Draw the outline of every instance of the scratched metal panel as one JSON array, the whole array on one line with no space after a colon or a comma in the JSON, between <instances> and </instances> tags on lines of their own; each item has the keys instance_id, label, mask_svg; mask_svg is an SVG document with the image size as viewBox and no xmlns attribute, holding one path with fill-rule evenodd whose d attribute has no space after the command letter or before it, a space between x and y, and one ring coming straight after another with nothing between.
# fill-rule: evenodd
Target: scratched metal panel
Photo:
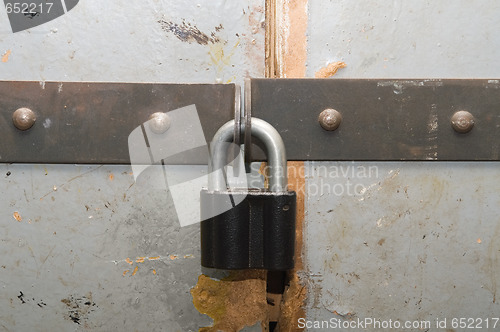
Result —
<instances>
[{"instance_id":1,"label":"scratched metal panel","mask_svg":"<svg viewBox=\"0 0 500 332\"><path fill-rule=\"evenodd\" d=\"M0 21L0 54L3 80L37 80L42 84L46 81L91 81L200 83L231 82L242 84L245 76L260 77L264 76L265 34L264 0L253 0L249 1L201 0L194 2L167 0L148 0L124 2L120 0L81 0L70 12L50 22L21 32L13 33L4 9L0 7L1 16L6 18Z\"/></svg>"},{"instance_id":2,"label":"scratched metal panel","mask_svg":"<svg viewBox=\"0 0 500 332\"><path fill-rule=\"evenodd\" d=\"M129 166L21 165L5 165L0 165L0 306L0 331L62 331L79 330L104 331L197 331L199 327L210 325L210 319L197 312L192 303L190 288L194 286L200 273L198 224L180 228L170 194L155 179L164 177L154 169L148 169L135 182Z\"/></svg>"},{"instance_id":3,"label":"scratched metal panel","mask_svg":"<svg viewBox=\"0 0 500 332\"><path fill-rule=\"evenodd\" d=\"M496 162L470 163L390 162L384 163L306 162L306 225L305 231L306 279L309 290L307 304L307 319L311 321L337 319L344 321L371 318L381 320L432 321L431 331L435 331L435 320L446 318L451 332L451 318L497 318L500 310L500 164ZM320 328L311 328L307 331L327 331ZM481 326L486 330L484 321Z\"/></svg>"},{"instance_id":4,"label":"scratched metal panel","mask_svg":"<svg viewBox=\"0 0 500 332\"><path fill-rule=\"evenodd\" d=\"M359 0L354 2L349 0L338 0L334 1L308 1L308 24L307 77L312 77L329 63L343 60L347 66L336 73L335 77L354 78L485 78L500 76L500 66L498 66L500 35L496 33L499 26L500 6L498 2L493 0L443 0L425 1Z\"/></svg>"}]
</instances>

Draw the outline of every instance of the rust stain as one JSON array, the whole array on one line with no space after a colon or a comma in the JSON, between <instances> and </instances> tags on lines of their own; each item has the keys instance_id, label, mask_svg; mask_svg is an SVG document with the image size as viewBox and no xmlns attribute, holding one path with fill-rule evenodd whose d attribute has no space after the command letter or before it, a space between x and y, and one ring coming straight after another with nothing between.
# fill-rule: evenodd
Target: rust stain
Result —
<instances>
[{"instance_id":1,"label":"rust stain","mask_svg":"<svg viewBox=\"0 0 500 332\"><path fill-rule=\"evenodd\" d=\"M227 49L225 44L220 42L215 43L212 45L210 45L209 55L211 60L211 62L215 69L216 75L219 79L221 75L222 76L224 68L232 64L231 60L239 46L241 40L239 40L231 47Z\"/></svg>"},{"instance_id":2,"label":"rust stain","mask_svg":"<svg viewBox=\"0 0 500 332\"><path fill-rule=\"evenodd\" d=\"M153 257L149 257L149 259L150 261L155 260L161 259L160 258L160 256L157 256Z\"/></svg>"},{"instance_id":3,"label":"rust stain","mask_svg":"<svg viewBox=\"0 0 500 332\"><path fill-rule=\"evenodd\" d=\"M114 174L111 173L111 175L110 173L108 177L110 181L113 181L114 179Z\"/></svg>"},{"instance_id":4,"label":"rust stain","mask_svg":"<svg viewBox=\"0 0 500 332\"><path fill-rule=\"evenodd\" d=\"M266 162L262 162L258 172L260 174L264 177L264 186L265 188L269 188L269 176L268 172L267 163Z\"/></svg>"},{"instance_id":5,"label":"rust stain","mask_svg":"<svg viewBox=\"0 0 500 332\"><path fill-rule=\"evenodd\" d=\"M11 50L7 50L2 57L2 62L4 63L8 62L9 58L9 57L12 52Z\"/></svg>"},{"instance_id":6,"label":"rust stain","mask_svg":"<svg viewBox=\"0 0 500 332\"><path fill-rule=\"evenodd\" d=\"M174 260L178 258L178 256L176 255L171 255L168 257L172 260Z\"/></svg>"},{"instance_id":7,"label":"rust stain","mask_svg":"<svg viewBox=\"0 0 500 332\"><path fill-rule=\"evenodd\" d=\"M132 262L134 261L130 260L131 259L127 257L125 261L127 263L131 265L134 263Z\"/></svg>"},{"instance_id":8,"label":"rust stain","mask_svg":"<svg viewBox=\"0 0 500 332\"><path fill-rule=\"evenodd\" d=\"M277 20L276 13L276 0L269 0L265 1L266 7L266 15L265 52L265 62L266 78L275 78L277 75L277 51L278 49L277 44L276 21Z\"/></svg>"},{"instance_id":9,"label":"rust stain","mask_svg":"<svg viewBox=\"0 0 500 332\"><path fill-rule=\"evenodd\" d=\"M22 220L22 218L20 214L16 211L16 212L13 213L13 215L14 219L18 221L19 222L23 221Z\"/></svg>"},{"instance_id":10,"label":"rust stain","mask_svg":"<svg viewBox=\"0 0 500 332\"><path fill-rule=\"evenodd\" d=\"M339 69L344 68L347 66L344 62L338 61L329 64L321 69L315 73L315 77L318 78L326 78L331 77L335 75Z\"/></svg>"},{"instance_id":11,"label":"rust stain","mask_svg":"<svg viewBox=\"0 0 500 332\"><path fill-rule=\"evenodd\" d=\"M147 257L138 257L136 260L137 263L143 263L146 258Z\"/></svg>"},{"instance_id":12,"label":"rust stain","mask_svg":"<svg viewBox=\"0 0 500 332\"><path fill-rule=\"evenodd\" d=\"M239 331L246 326L252 326L261 321L263 330L268 331L266 326L268 318L266 295L266 271L260 270L247 270L245 271L234 271L227 277L221 280L214 280L205 275L200 275L197 284L191 291L193 302L197 310L201 313L209 316L215 321L211 327L203 327L198 331L203 332L234 331Z\"/></svg>"},{"instance_id":13,"label":"rust stain","mask_svg":"<svg viewBox=\"0 0 500 332\"><path fill-rule=\"evenodd\" d=\"M483 243L482 242L482 241L479 237L477 240L478 245L479 244Z\"/></svg>"},{"instance_id":14,"label":"rust stain","mask_svg":"<svg viewBox=\"0 0 500 332\"><path fill-rule=\"evenodd\" d=\"M300 78L305 77L306 71L307 49L307 24L308 20L307 13L307 0L284 0L277 2L276 11L277 37L276 35L277 76L284 78Z\"/></svg>"},{"instance_id":15,"label":"rust stain","mask_svg":"<svg viewBox=\"0 0 500 332\"><path fill-rule=\"evenodd\" d=\"M133 271L132 274L132 276L136 276L134 275L136 274L138 270L138 266L136 266Z\"/></svg>"},{"instance_id":16,"label":"rust stain","mask_svg":"<svg viewBox=\"0 0 500 332\"><path fill-rule=\"evenodd\" d=\"M152 270L154 271L152 271L155 276L157 273L155 269Z\"/></svg>"},{"instance_id":17,"label":"rust stain","mask_svg":"<svg viewBox=\"0 0 500 332\"><path fill-rule=\"evenodd\" d=\"M297 195L296 228L295 267L288 275L290 282L283 295L281 306L281 313L278 322L278 328L280 332L303 331L304 329L299 328L297 324L298 320L305 317L305 312L304 307L306 295L306 289L304 284L299 277L298 272L304 271L303 258L303 233L305 210L305 179L304 172L299 170L304 170L304 162L288 162L288 171L289 177L288 182L289 190L296 191Z\"/></svg>"},{"instance_id":18,"label":"rust stain","mask_svg":"<svg viewBox=\"0 0 500 332\"><path fill-rule=\"evenodd\" d=\"M131 270L126 270L123 272L123 276L124 276Z\"/></svg>"}]
</instances>

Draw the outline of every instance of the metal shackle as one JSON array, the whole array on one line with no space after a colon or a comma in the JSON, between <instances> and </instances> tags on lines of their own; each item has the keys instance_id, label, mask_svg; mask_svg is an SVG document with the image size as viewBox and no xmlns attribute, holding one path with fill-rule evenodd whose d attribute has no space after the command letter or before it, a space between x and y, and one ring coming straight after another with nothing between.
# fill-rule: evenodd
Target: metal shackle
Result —
<instances>
[{"instance_id":1,"label":"metal shackle","mask_svg":"<svg viewBox=\"0 0 500 332\"><path fill-rule=\"evenodd\" d=\"M268 160L268 166L270 167L269 188L271 192L285 192L287 189L287 163L285 145L278 131L270 123L258 118L251 118L251 135L261 140L265 147ZM227 191L227 186L223 172L225 164L227 151L227 143L232 142L234 138L234 129L235 121L231 120L225 124L218 130L214 136L210 146L211 158L212 158L209 169L208 188L211 191ZM245 130L243 126L241 130L243 134Z\"/></svg>"}]
</instances>

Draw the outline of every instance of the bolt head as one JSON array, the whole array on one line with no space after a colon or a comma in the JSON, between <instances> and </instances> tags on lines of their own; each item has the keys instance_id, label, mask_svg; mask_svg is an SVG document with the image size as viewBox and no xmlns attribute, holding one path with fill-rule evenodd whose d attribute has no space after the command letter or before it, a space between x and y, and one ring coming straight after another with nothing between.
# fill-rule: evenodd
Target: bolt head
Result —
<instances>
[{"instance_id":1,"label":"bolt head","mask_svg":"<svg viewBox=\"0 0 500 332\"><path fill-rule=\"evenodd\" d=\"M171 119L170 118L166 113L160 112L156 112L151 115L148 122L149 123L149 127L153 133L158 134L162 134L166 132L170 127L171 123Z\"/></svg>"},{"instance_id":2,"label":"bolt head","mask_svg":"<svg viewBox=\"0 0 500 332\"><path fill-rule=\"evenodd\" d=\"M340 125L342 121L342 118L341 113L333 109L326 109L320 113L318 120L322 128L328 131L333 131L337 129Z\"/></svg>"},{"instance_id":3,"label":"bolt head","mask_svg":"<svg viewBox=\"0 0 500 332\"><path fill-rule=\"evenodd\" d=\"M31 110L27 108L18 108L13 114L12 118L14 126L20 130L24 131L30 129L34 124L36 120L36 116L34 112Z\"/></svg>"},{"instance_id":4,"label":"bolt head","mask_svg":"<svg viewBox=\"0 0 500 332\"><path fill-rule=\"evenodd\" d=\"M466 133L472 130L472 129L474 125L474 118L471 113L470 113L466 111L458 111L452 116L451 120L451 124L454 130L459 133Z\"/></svg>"}]
</instances>

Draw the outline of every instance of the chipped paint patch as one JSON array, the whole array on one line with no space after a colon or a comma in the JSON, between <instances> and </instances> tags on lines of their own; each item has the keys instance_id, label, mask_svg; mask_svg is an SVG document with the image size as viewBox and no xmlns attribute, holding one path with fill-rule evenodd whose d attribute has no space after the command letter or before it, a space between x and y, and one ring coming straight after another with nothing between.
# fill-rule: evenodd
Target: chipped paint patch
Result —
<instances>
[{"instance_id":1,"label":"chipped paint patch","mask_svg":"<svg viewBox=\"0 0 500 332\"><path fill-rule=\"evenodd\" d=\"M45 129L47 129L51 127L52 123L52 122L50 118L46 118L43 123L44 124L42 124Z\"/></svg>"},{"instance_id":2,"label":"chipped paint patch","mask_svg":"<svg viewBox=\"0 0 500 332\"><path fill-rule=\"evenodd\" d=\"M260 270L246 270L244 271L234 271L227 277L221 280L214 280L205 275L200 275L196 286L191 289L191 293L194 305L199 312L207 315L214 320L213 326L201 328L199 332L239 331L246 326L252 326L260 322L264 331L267 323L266 276L266 271Z\"/></svg>"},{"instance_id":3,"label":"chipped paint patch","mask_svg":"<svg viewBox=\"0 0 500 332\"><path fill-rule=\"evenodd\" d=\"M84 296L80 297L72 295L60 301L66 305L68 311L64 318L70 320L76 324L80 325L84 323L85 327L88 327L87 323L89 314L94 311L98 307L92 298L92 293L90 292Z\"/></svg>"},{"instance_id":4,"label":"chipped paint patch","mask_svg":"<svg viewBox=\"0 0 500 332\"><path fill-rule=\"evenodd\" d=\"M143 263L146 257L138 257L136 260L137 263Z\"/></svg>"},{"instance_id":5,"label":"chipped paint patch","mask_svg":"<svg viewBox=\"0 0 500 332\"><path fill-rule=\"evenodd\" d=\"M3 55L1 61L4 63L8 62L9 58L9 57L12 52L11 50L7 50Z\"/></svg>"},{"instance_id":6,"label":"chipped paint patch","mask_svg":"<svg viewBox=\"0 0 500 332\"><path fill-rule=\"evenodd\" d=\"M222 24L216 26L212 32L208 35L202 32L194 24L193 26L190 22L186 22L183 18L182 23L179 24L172 21L168 21L164 19L161 19L157 21L160 25L163 31L171 33L178 39L183 42L191 43L195 42L201 45L213 44L217 43L221 40L216 33L223 29Z\"/></svg>"},{"instance_id":7,"label":"chipped paint patch","mask_svg":"<svg viewBox=\"0 0 500 332\"><path fill-rule=\"evenodd\" d=\"M346 63L345 63L341 61L337 61L329 64L321 69L315 73L315 77L318 78L326 78L331 77L335 75L339 69L345 68L347 66Z\"/></svg>"},{"instance_id":8,"label":"chipped paint patch","mask_svg":"<svg viewBox=\"0 0 500 332\"><path fill-rule=\"evenodd\" d=\"M23 221L22 220L22 218L20 214L19 214L16 210L13 214L14 219L18 221L19 222Z\"/></svg>"}]
</instances>

